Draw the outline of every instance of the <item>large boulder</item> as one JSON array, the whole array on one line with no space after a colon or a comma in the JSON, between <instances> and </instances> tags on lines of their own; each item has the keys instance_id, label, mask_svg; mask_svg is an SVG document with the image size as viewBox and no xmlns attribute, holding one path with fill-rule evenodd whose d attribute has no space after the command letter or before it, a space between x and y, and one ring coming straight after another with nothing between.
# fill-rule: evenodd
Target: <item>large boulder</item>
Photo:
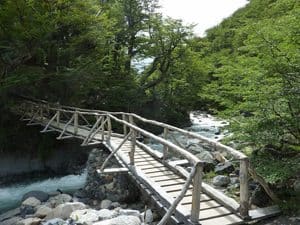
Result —
<instances>
[{"instance_id":1,"label":"large boulder","mask_svg":"<svg viewBox=\"0 0 300 225\"><path fill-rule=\"evenodd\" d=\"M27 218L18 222L17 223L16 225L39 225L41 223L41 219L39 218Z\"/></svg>"},{"instance_id":2,"label":"large boulder","mask_svg":"<svg viewBox=\"0 0 300 225\"><path fill-rule=\"evenodd\" d=\"M46 193L42 191L30 191L23 195L22 200L23 201L30 197L33 197L37 199L42 202L44 202L48 200L49 199L49 195Z\"/></svg>"},{"instance_id":3,"label":"large boulder","mask_svg":"<svg viewBox=\"0 0 300 225\"><path fill-rule=\"evenodd\" d=\"M99 219L101 216L101 212L93 209L85 209L83 210L77 210L71 213L70 218L76 222L76 223L81 224L91 225L92 224L95 222L99 221Z\"/></svg>"},{"instance_id":4,"label":"large boulder","mask_svg":"<svg viewBox=\"0 0 300 225\"><path fill-rule=\"evenodd\" d=\"M56 218L60 218L65 220L66 219L71 215L71 213L77 210L87 209L85 208L87 208L85 204L78 202L70 202L62 204L59 205L53 210L45 217L46 220Z\"/></svg>"},{"instance_id":5,"label":"large boulder","mask_svg":"<svg viewBox=\"0 0 300 225\"><path fill-rule=\"evenodd\" d=\"M50 208L44 205L43 205L39 207L38 206L36 213L35 211L35 216L39 218L43 218L45 217L52 212L53 209Z\"/></svg>"},{"instance_id":6,"label":"large boulder","mask_svg":"<svg viewBox=\"0 0 300 225\"><path fill-rule=\"evenodd\" d=\"M102 221L94 223L93 225L141 225L141 222L139 218L134 216L121 216L107 220Z\"/></svg>"},{"instance_id":7,"label":"large boulder","mask_svg":"<svg viewBox=\"0 0 300 225\"><path fill-rule=\"evenodd\" d=\"M112 201L107 199L105 199L101 201L100 205L101 209L109 209L112 203Z\"/></svg>"},{"instance_id":8,"label":"large boulder","mask_svg":"<svg viewBox=\"0 0 300 225\"><path fill-rule=\"evenodd\" d=\"M221 175L219 175L213 178L213 185L217 186L218 187L226 187L230 182L230 178L227 176Z\"/></svg>"},{"instance_id":9,"label":"large boulder","mask_svg":"<svg viewBox=\"0 0 300 225\"><path fill-rule=\"evenodd\" d=\"M202 161L204 162L204 168L203 168L205 172L208 172L214 169L215 165L215 163L213 155L208 151L203 151L198 154L196 154L196 158L197 157Z\"/></svg>"},{"instance_id":10,"label":"large boulder","mask_svg":"<svg viewBox=\"0 0 300 225\"><path fill-rule=\"evenodd\" d=\"M228 161L225 162L221 163L220 163L216 165L215 169L215 173L221 175L228 174L232 173L235 169L232 163Z\"/></svg>"},{"instance_id":11,"label":"large boulder","mask_svg":"<svg viewBox=\"0 0 300 225\"><path fill-rule=\"evenodd\" d=\"M69 202L73 201L72 200L72 197L70 195L66 194L60 194L56 196L50 198L49 201L50 202L52 207L54 208L59 205L62 204Z\"/></svg>"},{"instance_id":12,"label":"large boulder","mask_svg":"<svg viewBox=\"0 0 300 225\"><path fill-rule=\"evenodd\" d=\"M22 203L23 206L29 206L36 207L41 204L41 201L34 197L30 197L28 198L24 201Z\"/></svg>"},{"instance_id":13,"label":"large boulder","mask_svg":"<svg viewBox=\"0 0 300 225\"><path fill-rule=\"evenodd\" d=\"M106 209L100 209L102 210L98 211L99 220L105 220L110 219L117 216L119 214L115 211L114 211Z\"/></svg>"}]
</instances>

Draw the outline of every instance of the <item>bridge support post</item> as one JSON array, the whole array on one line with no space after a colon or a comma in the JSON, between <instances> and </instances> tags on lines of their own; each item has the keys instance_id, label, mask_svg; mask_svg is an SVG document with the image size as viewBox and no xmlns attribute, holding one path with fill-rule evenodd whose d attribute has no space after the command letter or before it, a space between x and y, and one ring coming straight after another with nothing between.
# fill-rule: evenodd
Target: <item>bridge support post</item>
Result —
<instances>
[{"instance_id":1,"label":"bridge support post","mask_svg":"<svg viewBox=\"0 0 300 225\"><path fill-rule=\"evenodd\" d=\"M78 113L79 112L75 111L74 116L74 134L77 134L78 130Z\"/></svg>"},{"instance_id":2,"label":"bridge support post","mask_svg":"<svg viewBox=\"0 0 300 225\"><path fill-rule=\"evenodd\" d=\"M56 119L57 126L59 126L60 122L60 112L61 111L57 110L57 114Z\"/></svg>"},{"instance_id":3,"label":"bridge support post","mask_svg":"<svg viewBox=\"0 0 300 225\"><path fill-rule=\"evenodd\" d=\"M166 160L168 156L168 149L169 151L168 146L164 145L163 152L163 159ZM168 128L164 128L164 132L163 136L164 134L164 139L167 140L167 136L169 132Z\"/></svg>"},{"instance_id":4,"label":"bridge support post","mask_svg":"<svg viewBox=\"0 0 300 225\"><path fill-rule=\"evenodd\" d=\"M135 153L136 139L136 131L134 129L130 128L132 134L131 135L131 150L129 154L130 162L131 165L134 165L134 157ZM130 114L129 118L129 122L130 124L134 124L133 118Z\"/></svg>"},{"instance_id":5,"label":"bridge support post","mask_svg":"<svg viewBox=\"0 0 300 225\"><path fill-rule=\"evenodd\" d=\"M110 142L112 130L111 119L108 115L107 118L108 130L108 134L107 138L108 144Z\"/></svg>"},{"instance_id":6,"label":"bridge support post","mask_svg":"<svg viewBox=\"0 0 300 225\"><path fill-rule=\"evenodd\" d=\"M127 127L124 123L123 128L123 133L125 137L127 134ZM126 115L124 114L122 114L122 120L127 122L126 117Z\"/></svg>"},{"instance_id":7,"label":"bridge support post","mask_svg":"<svg viewBox=\"0 0 300 225\"><path fill-rule=\"evenodd\" d=\"M249 180L248 176L249 160L248 158L245 158L240 160L240 173L239 177L240 181L240 205L239 212L240 210L240 215L245 219L249 218L249 193L248 180Z\"/></svg>"},{"instance_id":8,"label":"bridge support post","mask_svg":"<svg viewBox=\"0 0 300 225\"><path fill-rule=\"evenodd\" d=\"M192 201L191 216L191 218L190 219L193 224L199 224L200 206L201 189L202 183L202 177L203 167L201 163L198 163L196 166L196 170L195 175L193 181Z\"/></svg>"}]
</instances>

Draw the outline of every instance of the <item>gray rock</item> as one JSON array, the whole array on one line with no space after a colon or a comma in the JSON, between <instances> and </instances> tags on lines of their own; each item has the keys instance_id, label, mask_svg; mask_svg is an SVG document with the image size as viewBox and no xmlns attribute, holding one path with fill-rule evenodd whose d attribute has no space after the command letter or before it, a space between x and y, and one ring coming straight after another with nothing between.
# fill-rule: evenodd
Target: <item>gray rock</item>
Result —
<instances>
[{"instance_id":1,"label":"gray rock","mask_svg":"<svg viewBox=\"0 0 300 225\"><path fill-rule=\"evenodd\" d=\"M25 215L30 215L34 214L36 210L35 207L27 205L21 205L20 210L20 216L24 218L27 216Z\"/></svg>"},{"instance_id":2,"label":"gray rock","mask_svg":"<svg viewBox=\"0 0 300 225\"><path fill-rule=\"evenodd\" d=\"M17 223L16 225L39 225L41 223L41 219L39 218L27 218L18 222Z\"/></svg>"},{"instance_id":3,"label":"gray rock","mask_svg":"<svg viewBox=\"0 0 300 225\"><path fill-rule=\"evenodd\" d=\"M107 220L94 223L93 225L141 225L141 222L139 218L134 216L121 216Z\"/></svg>"},{"instance_id":4,"label":"gray rock","mask_svg":"<svg viewBox=\"0 0 300 225\"><path fill-rule=\"evenodd\" d=\"M71 213L70 218L74 220L76 223L90 225L94 223L95 222L99 221L100 213L101 215L100 211L99 211L92 209L85 209L83 210L77 210Z\"/></svg>"},{"instance_id":5,"label":"gray rock","mask_svg":"<svg viewBox=\"0 0 300 225\"><path fill-rule=\"evenodd\" d=\"M146 211L141 214L142 223L143 222L147 224L149 224L153 222L153 214L151 210L152 209L147 209Z\"/></svg>"},{"instance_id":6,"label":"gray rock","mask_svg":"<svg viewBox=\"0 0 300 225\"><path fill-rule=\"evenodd\" d=\"M213 170L215 165L214 157L213 156L210 152L206 151L203 151L198 154L196 154L196 158L197 157L204 162L204 171L207 172Z\"/></svg>"},{"instance_id":7,"label":"gray rock","mask_svg":"<svg viewBox=\"0 0 300 225\"><path fill-rule=\"evenodd\" d=\"M239 178L235 177L231 177L230 179L230 183L233 184L239 184L240 182Z\"/></svg>"},{"instance_id":8,"label":"gray rock","mask_svg":"<svg viewBox=\"0 0 300 225\"><path fill-rule=\"evenodd\" d=\"M221 175L219 175L213 178L213 185L217 186L218 187L226 187L230 182L230 178L227 176Z\"/></svg>"},{"instance_id":9,"label":"gray rock","mask_svg":"<svg viewBox=\"0 0 300 225\"><path fill-rule=\"evenodd\" d=\"M10 210L0 215L0 222L6 220L10 218L15 217L19 215L20 215L20 208L15 208L17 209Z\"/></svg>"},{"instance_id":10,"label":"gray rock","mask_svg":"<svg viewBox=\"0 0 300 225\"><path fill-rule=\"evenodd\" d=\"M99 220L105 220L110 219L117 216L118 214L118 212L106 209L100 209L102 210L98 211Z\"/></svg>"},{"instance_id":11,"label":"gray rock","mask_svg":"<svg viewBox=\"0 0 300 225\"><path fill-rule=\"evenodd\" d=\"M70 195L66 194L60 194L56 196L50 198L49 201L50 202L52 207L54 208L59 205L62 204L69 202L73 201L72 200L72 197Z\"/></svg>"},{"instance_id":12,"label":"gray rock","mask_svg":"<svg viewBox=\"0 0 300 225\"><path fill-rule=\"evenodd\" d=\"M114 209L120 207L121 207L120 203L118 202L112 202L109 209Z\"/></svg>"},{"instance_id":13,"label":"gray rock","mask_svg":"<svg viewBox=\"0 0 300 225\"><path fill-rule=\"evenodd\" d=\"M64 225L65 223L65 221L59 218L56 218L52 219L42 223L42 225Z\"/></svg>"},{"instance_id":14,"label":"gray rock","mask_svg":"<svg viewBox=\"0 0 300 225\"><path fill-rule=\"evenodd\" d=\"M126 209L121 209L117 212L119 212L119 215L132 216L138 217L140 216L140 212L138 210Z\"/></svg>"},{"instance_id":15,"label":"gray rock","mask_svg":"<svg viewBox=\"0 0 300 225\"><path fill-rule=\"evenodd\" d=\"M43 218L45 217L52 212L53 209L50 208L44 205L38 207L36 212L35 215L35 216L39 218Z\"/></svg>"},{"instance_id":16,"label":"gray rock","mask_svg":"<svg viewBox=\"0 0 300 225\"><path fill-rule=\"evenodd\" d=\"M14 217L7 219L3 221L2 220L0 224L3 225L15 225L24 218L18 217Z\"/></svg>"},{"instance_id":17,"label":"gray rock","mask_svg":"<svg viewBox=\"0 0 300 225\"><path fill-rule=\"evenodd\" d=\"M228 161L225 161L227 162L217 164L215 168L215 173L220 175L229 174L233 172L234 171L234 167L232 163Z\"/></svg>"},{"instance_id":18,"label":"gray rock","mask_svg":"<svg viewBox=\"0 0 300 225\"><path fill-rule=\"evenodd\" d=\"M55 218L68 219L72 212L79 210L86 209L86 205L82 203L78 202L69 202L67 203L61 204L59 205L53 210L48 214L47 215L45 219L47 220Z\"/></svg>"},{"instance_id":19,"label":"gray rock","mask_svg":"<svg viewBox=\"0 0 300 225\"><path fill-rule=\"evenodd\" d=\"M41 201L42 202L44 202L48 200L49 199L49 195L46 193L42 191L30 191L23 195L22 200L23 201L30 197L33 197Z\"/></svg>"},{"instance_id":20,"label":"gray rock","mask_svg":"<svg viewBox=\"0 0 300 225\"><path fill-rule=\"evenodd\" d=\"M293 184L293 188L295 192L300 193L300 179L297 179Z\"/></svg>"},{"instance_id":21,"label":"gray rock","mask_svg":"<svg viewBox=\"0 0 300 225\"><path fill-rule=\"evenodd\" d=\"M112 203L112 201L107 199L103 200L102 200L100 204L100 207L103 209L109 209Z\"/></svg>"},{"instance_id":22,"label":"gray rock","mask_svg":"<svg viewBox=\"0 0 300 225\"><path fill-rule=\"evenodd\" d=\"M24 202L23 200L22 205L30 206L35 207L41 204L41 201L34 197L31 197L27 198Z\"/></svg>"}]
</instances>

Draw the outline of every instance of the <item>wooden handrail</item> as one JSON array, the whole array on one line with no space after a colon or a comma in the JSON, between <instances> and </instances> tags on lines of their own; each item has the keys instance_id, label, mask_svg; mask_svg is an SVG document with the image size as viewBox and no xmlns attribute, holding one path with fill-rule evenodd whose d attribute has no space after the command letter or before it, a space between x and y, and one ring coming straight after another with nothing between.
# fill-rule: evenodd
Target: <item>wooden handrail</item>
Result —
<instances>
[{"instance_id":1,"label":"wooden handrail","mask_svg":"<svg viewBox=\"0 0 300 225\"><path fill-rule=\"evenodd\" d=\"M32 114L34 114L34 108L37 107L46 106L48 110L52 110L56 112L57 124L60 122L60 113L72 114L72 118L68 121L59 137L61 137L64 132L71 121L74 120L74 132L78 131L78 116L88 115L93 116L103 116L102 119L107 118L101 124L100 129L103 129L102 136L104 139L104 125L107 121L107 141L109 141L112 131L111 119L118 123L122 124L123 128L124 138L127 134L127 129L130 129L130 138L132 145L130 156L130 163L134 166L134 158L137 132L160 143L164 146L164 159L168 158L167 157L168 150L171 150L187 159L193 166L200 165L199 170L194 178L193 203L193 207L191 216L192 220L196 221L198 208L197 202L198 196L200 202L200 192L202 180L202 176L203 162L193 154L184 149L184 147L177 143L177 145L166 139L170 131L175 131L187 136L198 139L211 145L216 150L225 151L240 161L240 212L241 216L246 217L248 216L249 206L248 174L248 157L244 154L232 148L210 139L201 135L178 128L171 125L156 121L147 119L133 113L117 112L112 112L97 110L81 109L81 108L65 106L57 106L57 104L50 104L44 101L39 103L35 102L27 101L32 107ZM164 131L163 137L158 136L137 126L134 122L134 119L142 122L161 127ZM88 142L97 133L92 130L88 137L84 142ZM121 115L121 119L117 118ZM99 128L95 129L99 131Z\"/></svg>"}]
</instances>

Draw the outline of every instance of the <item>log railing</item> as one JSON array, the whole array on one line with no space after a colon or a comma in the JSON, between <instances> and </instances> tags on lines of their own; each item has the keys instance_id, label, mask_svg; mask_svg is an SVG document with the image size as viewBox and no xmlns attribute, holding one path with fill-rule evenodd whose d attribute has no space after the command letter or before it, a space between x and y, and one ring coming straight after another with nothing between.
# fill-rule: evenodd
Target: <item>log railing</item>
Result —
<instances>
[{"instance_id":1,"label":"log railing","mask_svg":"<svg viewBox=\"0 0 300 225\"><path fill-rule=\"evenodd\" d=\"M194 169L194 174L192 178L193 182L193 193L191 213L190 221L197 223L199 219L200 205L200 194L202 188L214 195L218 194L210 192L209 188L206 189L206 185L202 184L202 176L203 166L202 161L181 146L173 143L167 139L168 135L172 132L177 132L190 138L193 138L210 145L213 149L227 152L240 162L240 204L231 204L232 199L224 199L222 195L218 200L227 205L233 210L239 210L241 216L245 218L249 216L248 168L249 162L247 156L240 152L232 148L198 134L191 132L157 121L146 119L138 115L132 113L116 112L110 112L98 110L93 110L49 104L48 102L40 101L39 102L27 101L25 108L25 115L30 116L31 123L36 119L40 121L48 121L43 132L46 132L51 127L59 126L63 121L64 127L59 137L62 138L71 123L73 126L73 135L78 133L78 128L86 129L88 133L83 139L83 145L88 145L92 141L96 134L101 134L102 140L106 139L109 144L112 135L116 135L113 131L112 122L119 124L122 128L123 132L122 136L125 140L129 139L131 143L131 150L129 156L131 166L134 166L135 146L140 143L137 140L138 134L150 138L163 145L163 159L167 161L169 152L174 152L179 155L188 160ZM163 131L163 137L158 136L135 125L140 122L160 127ZM70 119L66 121L67 114ZM91 128L90 124L94 124Z\"/></svg>"}]
</instances>

